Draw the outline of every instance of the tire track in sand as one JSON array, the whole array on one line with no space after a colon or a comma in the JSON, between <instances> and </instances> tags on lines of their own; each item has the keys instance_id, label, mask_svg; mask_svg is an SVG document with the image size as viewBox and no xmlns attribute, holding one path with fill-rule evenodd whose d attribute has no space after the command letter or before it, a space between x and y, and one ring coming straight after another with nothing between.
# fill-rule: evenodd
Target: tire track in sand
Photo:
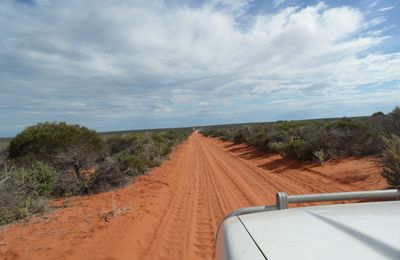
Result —
<instances>
[{"instance_id":1,"label":"tire track in sand","mask_svg":"<svg viewBox=\"0 0 400 260\"><path fill-rule=\"evenodd\" d=\"M192 235L188 235L187 250L182 259L212 259L214 254L215 233L220 222L226 214L237 208L258 205L274 204L275 193L279 191L286 191L293 194L297 193L330 192L357 189L353 184L345 186L338 183L332 183L332 179L311 176L305 174L303 180L297 176L287 175L277 175L246 160L238 158L235 154L230 153L214 139L206 138L197 133L190 136L193 147L191 153L190 162L186 162L186 169L191 173L185 172L185 177L196 181L185 187L190 187L195 195L191 204L187 204L188 211L192 210L188 216L186 229L192 230ZM332 184L325 186L320 184L327 183ZM187 191L183 191L182 196L186 195Z\"/></svg>"}]
</instances>

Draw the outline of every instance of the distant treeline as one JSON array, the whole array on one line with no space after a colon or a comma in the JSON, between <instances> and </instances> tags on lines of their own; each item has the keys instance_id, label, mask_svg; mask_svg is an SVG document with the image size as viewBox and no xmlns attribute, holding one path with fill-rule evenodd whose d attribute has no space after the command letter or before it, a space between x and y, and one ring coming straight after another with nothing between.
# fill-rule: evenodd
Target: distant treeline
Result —
<instances>
[{"instance_id":1,"label":"distant treeline","mask_svg":"<svg viewBox=\"0 0 400 260\"><path fill-rule=\"evenodd\" d=\"M150 169L159 165L168 155L174 147L185 139L191 133L191 129L186 129L150 132L110 133L100 135L94 131L78 125L70 125L63 122L59 123L41 123L28 127L9 142L8 146L0 153L0 198L0 224L8 223L15 220L24 218L34 213L41 212L46 209L46 198L95 193L105 191L126 185L135 177L146 172Z\"/></svg>"},{"instance_id":2,"label":"distant treeline","mask_svg":"<svg viewBox=\"0 0 400 260\"><path fill-rule=\"evenodd\" d=\"M379 112L367 117L330 119L291 121L281 121L269 123L264 123L237 125L206 127L201 130L202 134L206 136L217 137L227 141L231 141L237 144L244 143L251 145L267 153L278 153L285 157L301 160L315 160L322 164L326 160L331 159L335 159L347 156L382 155L384 156L385 171L384 175L392 185L396 186L400 185L400 144L398 136L400 135L400 108L396 107L393 111L387 114Z\"/></svg>"},{"instance_id":3,"label":"distant treeline","mask_svg":"<svg viewBox=\"0 0 400 260\"><path fill-rule=\"evenodd\" d=\"M157 133L170 131L179 132L188 132L192 131L193 128L189 127L179 127L175 128L168 128L150 129L146 129L128 130L110 131L98 132L99 135L105 135L103 136L112 135L130 134L141 133Z\"/></svg>"}]
</instances>

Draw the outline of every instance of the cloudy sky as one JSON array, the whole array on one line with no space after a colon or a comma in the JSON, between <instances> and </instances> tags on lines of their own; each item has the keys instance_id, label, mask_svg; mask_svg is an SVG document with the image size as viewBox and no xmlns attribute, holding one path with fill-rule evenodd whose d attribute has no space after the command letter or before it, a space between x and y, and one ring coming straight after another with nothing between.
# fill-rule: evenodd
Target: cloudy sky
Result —
<instances>
[{"instance_id":1,"label":"cloudy sky","mask_svg":"<svg viewBox=\"0 0 400 260\"><path fill-rule=\"evenodd\" d=\"M0 0L0 136L12 136L28 125L43 121L63 121L82 124L99 131L184 126L241 122L285 120L309 118L368 115L377 111L390 112L400 101L400 0L329 1L271 0L167 0L163 1L129 0Z\"/></svg>"}]
</instances>

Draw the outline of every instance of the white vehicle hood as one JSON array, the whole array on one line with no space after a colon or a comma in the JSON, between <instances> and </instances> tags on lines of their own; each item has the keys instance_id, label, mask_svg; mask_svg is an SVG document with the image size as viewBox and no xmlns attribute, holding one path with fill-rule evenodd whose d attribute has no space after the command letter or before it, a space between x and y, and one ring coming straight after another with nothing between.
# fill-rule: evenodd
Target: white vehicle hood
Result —
<instances>
[{"instance_id":1,"label":"white vehicle hood","mask_svg":"<svg viewBox=\"0 0 400 260\"><path fill-rule=\"evenodd\" d=\"M269 259L400 259L400 201L393 202L366 203L307 207L240 215L239 218L262 252Z\"/></svg>"}]
</instances>

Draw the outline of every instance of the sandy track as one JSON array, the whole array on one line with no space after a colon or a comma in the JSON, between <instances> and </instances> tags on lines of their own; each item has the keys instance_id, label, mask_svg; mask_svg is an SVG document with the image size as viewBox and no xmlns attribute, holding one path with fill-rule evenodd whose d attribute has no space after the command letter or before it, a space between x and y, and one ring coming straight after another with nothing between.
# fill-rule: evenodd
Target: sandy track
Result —
<instances>
[{"instance_id":1,"label":"sandy track","mask_svg":"<svg viewBox=\"0 0 400 260\"><path fill-rule=\"evenodd\" d=\"M214 255L214 240L216 231L223 216L237 208L254 205L274 204L274 194L278 191L286 191L291 194L377 189L386 188L386 183L379 174L380 166L374 158L348 159L337 162L329 162L323 166L300 163L284 159L277 155L269 155L261 154L244 145L235 145L202 136L195 133L173 152L170 159L160 167L141 177L133 184L124 189L87 197L78 197L68 200L59 200L54 204L67 206L42 217L36 217L24 224L6 226L0 232L0 258L9 259L212 259Z\"/></svg>"}]
</instances>

